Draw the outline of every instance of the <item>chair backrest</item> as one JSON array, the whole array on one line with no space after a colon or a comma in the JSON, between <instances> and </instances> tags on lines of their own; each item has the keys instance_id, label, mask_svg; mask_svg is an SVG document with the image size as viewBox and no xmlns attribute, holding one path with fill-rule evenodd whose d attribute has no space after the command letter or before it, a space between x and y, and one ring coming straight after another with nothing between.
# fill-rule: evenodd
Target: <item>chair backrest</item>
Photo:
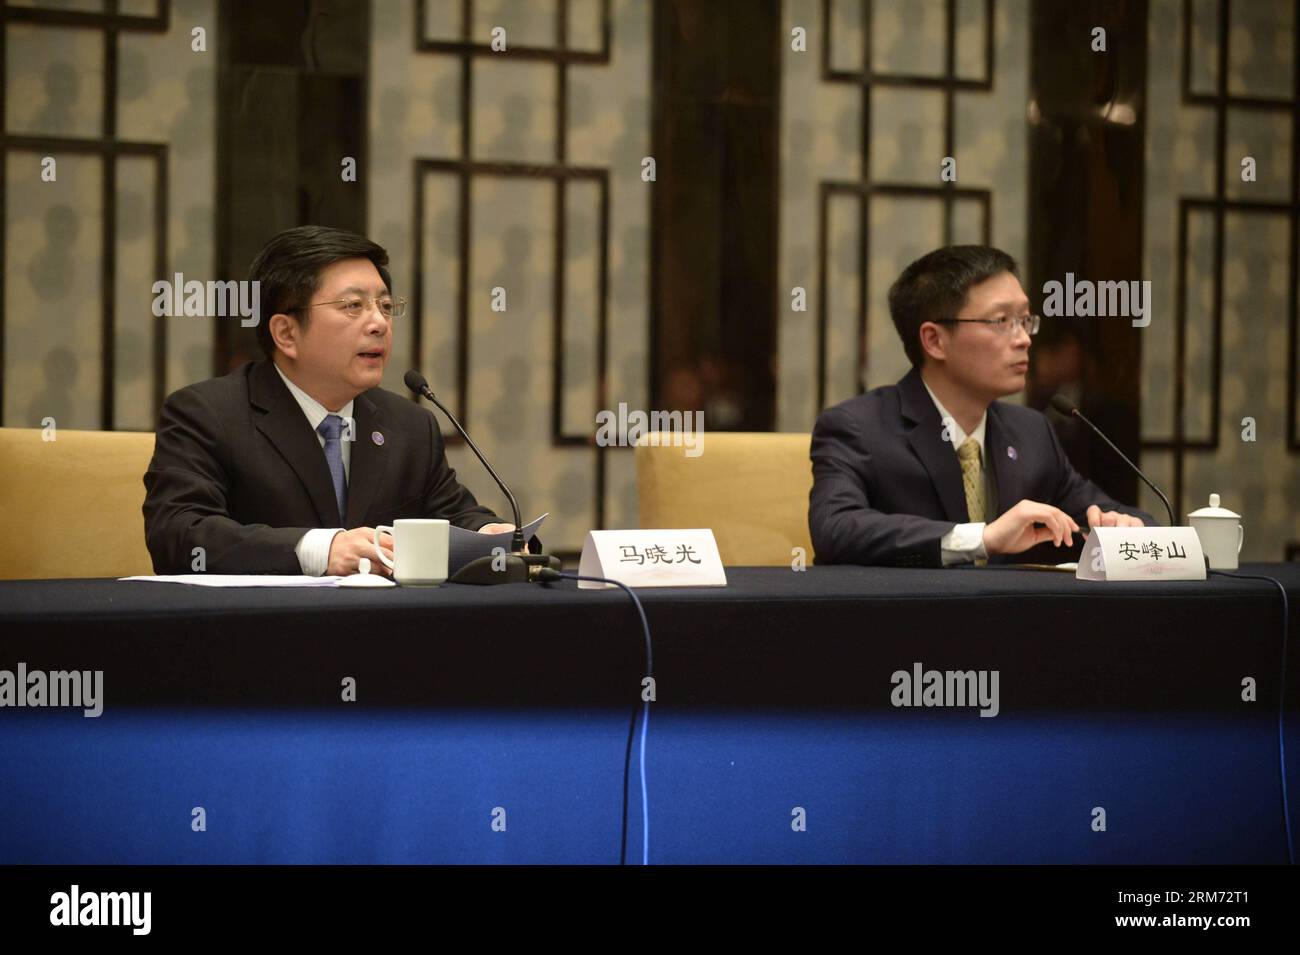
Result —
<instances>
[{"instance_id":1,"label":"chair backrest","mask_svg":"<svg viewBox=\"0 0 1300 955\"><path fill-rule=\"evenodd\" d=\"M152 432L99 432L58 429L47 442L41 429L0 428L0 515L4 515L0 539L0 579L113 577L152 573L152 565L145 543L142 507L144 496L143 476L152 456L155 438Z\"/></svg>"},{"instance_id":2,"label":"chair backrest","mask_svg":"<svg viewBox=\"0 0 1300 955\"><path fill-rule=\"evenodd\" d=\"M812 551L808 527L808 504L811 487L810 433L705 433L698 457L687 457L684 446L672 446L672 434L655 432L641 436L635 449L640 527L713 528L724 564L734 566L789 566L796 556L793 548L803 548L804 560L811 565Z\"/></svg>"}]
</instances>

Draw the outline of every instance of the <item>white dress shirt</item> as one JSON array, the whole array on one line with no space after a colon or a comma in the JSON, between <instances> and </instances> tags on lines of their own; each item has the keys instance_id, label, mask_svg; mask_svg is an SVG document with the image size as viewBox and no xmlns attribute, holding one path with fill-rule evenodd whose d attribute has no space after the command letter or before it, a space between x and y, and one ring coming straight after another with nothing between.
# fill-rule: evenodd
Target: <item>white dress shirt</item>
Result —
<instances>
[{"instance_id":1,"label":"white dress shirt","mask_svg":"<svg viewBox=\"0 0 1300 955\"><path fill-rule=\"evenodd\" d=\"M334 536L345 528L315 528L306 532L296 545L295 552L304 575L322 576L328 567L328 555ZM300 388L286 376L277 364L276 370L301 408L320 444L324 448L325 439L316 429L329 414L336 414L343 418L345 429L352 416L354 401L350 400L337 411L330 411ZM350 433L345 430L340 448L345 478L350 478L350 452L352 442L345 437Z\"/></svg>"},{"instance_id":2,"label":"white dress shirt","mask_svg":"<svg viewBox=\"0 0 1300 955\"><path fill-rule=\"evenodd\" d=\"M953 529L941 538L941 558L944 566L973 561L977 558L988 558L983 542L983 533L986 522L957 523ZM923 382L943 421L949 428L953 450L958 450L968 437L973 438L980 447L981 478L985 491L986 509L996 507L996 496L991 484L985 445L987 409L982 415L974 430L968 435L945 408L922 377Z\"/></svg>"}]
</instances>

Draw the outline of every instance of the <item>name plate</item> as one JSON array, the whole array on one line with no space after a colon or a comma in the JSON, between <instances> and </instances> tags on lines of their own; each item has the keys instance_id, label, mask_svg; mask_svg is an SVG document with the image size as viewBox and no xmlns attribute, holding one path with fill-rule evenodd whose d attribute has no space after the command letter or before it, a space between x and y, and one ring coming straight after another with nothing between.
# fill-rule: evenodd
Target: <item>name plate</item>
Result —
<instances>
[{"instance_id":1,"label":"name plate","mask_svg":"<svg viewBox=\"0 0 1300 955\"><path fill-rule=\"evenodd\" d=\"M579 575L606 577L632 587L705 587L726 586L725 573L711 528L698 529L646 529L590 531L585 540L579 567ZM614 586L580 580L579 587L585 589L602 589Z\"/></svg>"},{"instance_id":2,"label":"name plate","mask_svg":"<svg viewBox=\"0 0 1300 955\"><path fill-rule=\"evenodd\" d=\"M1076 573L1076 579L1099 580L1206 580L1206 567L1200 540L1194 528L1186 526L1173 527L1095 527L1085 542Z\"/></svg>"}]
</instances>

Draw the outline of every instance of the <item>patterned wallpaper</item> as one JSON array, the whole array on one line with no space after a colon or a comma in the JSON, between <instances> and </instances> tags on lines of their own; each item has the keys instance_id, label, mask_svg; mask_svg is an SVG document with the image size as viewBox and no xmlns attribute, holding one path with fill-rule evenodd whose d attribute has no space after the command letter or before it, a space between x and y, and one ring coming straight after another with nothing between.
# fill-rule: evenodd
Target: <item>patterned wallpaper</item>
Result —
<instances>
[{"instance_id":1,"label":"patterned wallpaper","mask_svg":"<svg viewBox=\"0 0 1300 955\"><path fill-rule=\"evenodd\" d=\"M552 380L558 370L553 339L557 187L543 173L501 175L479 168L470 178L467 402L462 409L457 391L461 252L459 174L449 169L426 170L417 183L417 159L548 166L556 163L559 64L509 55L514 46L552 49L556 40L555 2L480 0L473 5L472 41L489 45L494 26L505 29L507 51L470 56L472 103L469 156L462 156L462 53L415 49L413 0L375 3L372 23L370 232L394 256L394 280L410 291L419 265L424 309L395 330L395 354L385 386L405 394L401 379L406 368L419 366L513 488L526 520L547 509L552 513L542 534L550 550L580 550L587 529L597 525L598 454L605 458L604 522L608 526L635 526L634 473L630 449L600 449L577 442L556 447L552 439ZM607 404L645 407L650 186L640 180L641 158L650 153L651 8L647 0L612 1L609 62L568 64L565 137L568 166L609 170ZM598 399L599 188L595 181L574 180L566 186L564 206L564 317L560 433L587 443L594 433ZM570 2L568 48L595 53L601 46L600 2ZM456 41L462 37L459 0L428 0L423 33L427 40ZM449 451L459 476L481 500L505 514L501 494L464 446ZM415 322L422 323L422 354L412 355ZM417 228L423 230L423 263L413 262ZM423 185L424 221L415 222L416 194ZM493 310L493 288L505 291L505 310Z\"/></svg>"},{"instance_id":2,"label":"patterned wallpaper","mask_svg":"<svg viewBox=\"0 0 1300 955\"><path fill-rule=\"evenodd\" d=\"M417 160L556 166L561 66L547 56L473 55L469 150L463 150L461 0L377 0L372 6L368 195L371 234L391 250L396 281L405 295L420 281L424 308L398 325L387 387L399 392L406 367L420 366L515 485L523 511L553 510L547 545L576 550L602 507L606 527L635 523L635 491L631 452L587 445L600 402L599 279L602 254L607 257L607 345L604 405L644 407L647 393L650 186L640 180L640 158L650 153L651 0L610 0L609 56L568 57L565 74L564 164L597 171L608 184L608 234L601 243L601 178L570 179L561 211L552 177L473 173L470 184L466 403L459 405L460 191L454 168L417 168ZM870 5L872 82L863 82L865 0L785 0L783 11L778 329L778 429L806 432L820 407L900 377L908 367L884 305L887 286L907 262L943 241L942 203L935 198L949 93L959 190L951 221L954 241L977 241L986 223L976 192L987 191L992 242L1025 258L1029 0L956 0L954 81L945 81L946 0L874 0ZM1154 285L1153 321L1143 332L1142 463L1187 512L1215 492L1247 518L1246 559L1277 559L1299 541L1300 435L1287 435L1289 379L1300 363L1290 307L1299 264L1278 253L1292 242L1295 3L1232 3L1224 107L1216 106L1221 0L1193 0L1189 95L1182 93L1182 0L1150 0L1144 265ZM101 428L103 162L95 152L74 145L102 135L106 60L103 29L90 20L79 25L5 22L4 426L35 426L50 415L63 427ZM124 27L117 42L116 141L157 149L167 167L165 272L208 277L214 268L216 13L214 0L121 0L122 15L145 18L169 11L167 30ZM157 387L166 392L209 375L213 358L209 322L166 319L165 381L155 381L150 285L155 277L155 164L143 153L118 156L114 194L115 428L148 429ZM555 48L555 0L476 0L468 34L479 45L504 26L509 47ZM593 55L602 49L602 0L569 0L568 49ZM564 222L562 345L556 356L553 288L558 215ZM500 508L498 491L457 446L452 462L483 501ZM825 341L819 341L821 192L826 187ZM1179 208L1186 226L1186 304L1181 326L1177 306ZM1182 439L1176 435L1178 336L1183 350ZM984 89L987 12L993 9L993 74ZM864 187L871 189L864 260L858 201ZM102 13L102 3L47 1L40 6ZM58 158L57 182L40 182L43 155ZM190 30L207 28L207 52L191 51ZM1257 160L1256 182L1240 181L1243 156ZM807 289L807 311L791 309L792 287ZM1220 120L1225 144L1221 181L1214 148ZM1216 237L1222 220L1222 284L1216 285ZM807 29L807 50L789 48L794 27ZM864 167L863 115L870 116L869 160ZM491 308L495 286L506 291L506 311ZM1253 419L1256 441L1242 441L1243 418ZM1143 489L1142 506L1155 512L1159 504ZM561 374L557 417L551 383Z\"/></svg>"},{"instance_id":3,"label":"patterned wallpaper","mask_svg":"<svg viewBox=\"0 0 1300 955\"><path fill-rule=\"evenodd\" d=\"M1182 1L1150 0L1145 265L1154 286L1151 326L1143 330L1142 465L1173 501L1181 519L1218 492L1224 506L1243 514L1245 531L1242 560L1281 560L1288 544L1300 544L1300 447L1287 441L1288 372L1296 374L1296 355L1289 355L1290 288L1298 280L1289 230L1295 216L1292 147L1295 7L1292 2L1230 4L1222 190L1219 194L1216 136L1220 110L1211 102L1183 102ZM1190 94L1212 98L1219 84L1220 2L1197 0L1192 6ZM1177 270L1180 205L1186 205L1186 304L1184 320L1184 439L1194 446L1181 451L1147 444L1172 442L1176 426ZM1221 347L1215 352L1215 193L1223 196ZM1256 182L1243 182L1241 162L1246 156L1255 159ZM1141 506L1155 514L1164 508L1144 486ZM1254 420L1255 441L1242 440L1246 417ZM1216 365L1221 377L1218 414L1214 408ZM1234 97L1273 99L1274 104L1234 102Z\"/></svg>"},{"instance_id":4,"label":"patterned wallpaper","mask_svg":"<svg viewBox=\"0 0 1300 955\"><path fill-rule=\"evenodd\" d=\"M3 425L33 428L49 415L62 427L97 429L102 426L102 298L103 159L59 142L98 138L104 130L105 45L100 27L9 22L5 24L5 165L6 181L4 289L5 340ZM163 33L127 26L118 34L116 83L117 141L160 145L168 167L166 269L206 278L212 274L215 157L216 19L214 0L170 0L170 28ZM152 283L155 279L155 164L149 156L127 155L116 158L114 306L114 428L151 430L154 418ZM164 392L211 375L212 327L201 319L167 318ZM169 1L120 3L123 15L151 18ZM48 155L57 160L55 182L41 181L41 159ZM206 30L206 53L191 50L191 30L198 25ZM96 4L40 4L44 7L96 11ZM15 147L13 136L40 141L39 147Z\"/></svg>"},{"instance_id":5,"label":"patterned wallpaper","mask_svg":"<svg viewBox=\"0 0 1300 955\"><path fill-rule=\"evenodd\" d=\"M818 410L819 189L826 183L938 187L944 155L945 94L939 82L945 72L946 0L836 0L828 4L830 24L822 22L824 4L818 0L786 0L784 38L797 26L808 31L806 53L785 44L782 63L779 326L778 431L810 431ZM889 316L886 299L889 285L909 262L943 243L942 203L932 195L914 196L906 189L870 196L865 266L861 256L858 197L838 192L827 201L824 406L902 377L910 367ZM954 76L967 86L952 94L957 187L991 192L991 241L1023 261L1026 247L1028 0L999 0L994 6L992 89L969 89L972 82L986 79L985 51L988 7L983 0L957 0L954 30ZM965 198L953 204L952 241L980 242L984 223L979 203ZM884 82L826 81L823 66L852 75L864 71L864 23L869 4L871 20L871 68ZM863 97L870 97L869 170L863 170ZM807 312L792 310L791 288L807 290ZM860 282L867 275L866 314L859 309ZM829 31L829 63L823 62L823 31ZM858 336L865 336L865 355L859 360Z\"/></svg>"}]
</instances>

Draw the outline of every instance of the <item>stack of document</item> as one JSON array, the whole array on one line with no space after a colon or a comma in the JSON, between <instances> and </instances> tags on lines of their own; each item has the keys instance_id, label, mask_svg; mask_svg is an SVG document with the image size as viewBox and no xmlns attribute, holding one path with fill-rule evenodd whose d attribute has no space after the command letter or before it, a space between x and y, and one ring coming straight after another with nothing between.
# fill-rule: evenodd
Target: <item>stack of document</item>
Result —
<instances>
[{"instance_id":1,"label":"stack of document","mask_svg":"<svg viewBox=\"0 0 1300 955\"><path fill-rule=\"evenodd\" d=\"M169 582L214 587L336 587L341 577L336 576L278 575L226 575L204 574L183 574L179 575L135 576L120 578L120 580L131 581Z\"/></svg>"}]
</instances>

